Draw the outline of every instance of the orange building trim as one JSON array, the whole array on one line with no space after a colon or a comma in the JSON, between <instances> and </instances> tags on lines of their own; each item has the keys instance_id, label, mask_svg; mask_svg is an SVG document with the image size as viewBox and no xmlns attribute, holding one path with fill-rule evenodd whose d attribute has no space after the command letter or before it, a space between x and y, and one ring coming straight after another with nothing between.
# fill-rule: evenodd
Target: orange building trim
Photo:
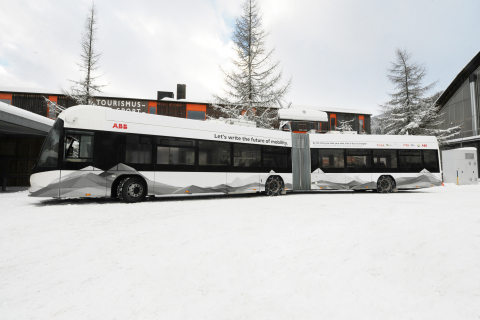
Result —
<instances>
[{"instance_id":1,"label":"orange building trim","mask_svg":"<svg viewBox=\"0 0 480 320\"><path fill-rule=\"evenodd\" d=\"M0 99L5 99L12 100L12 94L0 93Z\"/></svg>"},{"instance_id":2,"label":"orange building trim","mask_svg":"<svg viewBox=\"0 0 480 320\"><path fill-rule=\"evenodd\" d=\"M206 105L187 104L186 106L187 110L187 112L190 111L202 111L206 112Z\"/></svg>"},{"instance_id":3,"label":"orange building trim","mask_svg":"<svg viewBox=\"0 0 480 320\"><path fill-rule=\"evenodd\" d=\"M205 120L206 118L206 105L188 104L186 104L186 116L188 119L188 112L191 111L198 111L205 112Z\"/></svg>"},{"instance_id":4,"label":"orange building trim","mask_svg":"<svg viewBox=\"0 0 480 320\"><path fill-rule=\"evenodd\" d=\"M359 131L363 132L365 131L365 120L363 115L359 115L359 122L362 123L362 130Z\"/></svg>"},{"instance_id":5,"label":"orange building trim","mask_svg":"<svg viewBox=\"0 0 480 320\"><path fill-rule=\"evenodd\" d=\"M149 101L148 104L148 113L152 113L150 111L151 109L149 108L155 108L155 112L151 114L157 114L157 101Z\"/></svg>"}]
</instances>

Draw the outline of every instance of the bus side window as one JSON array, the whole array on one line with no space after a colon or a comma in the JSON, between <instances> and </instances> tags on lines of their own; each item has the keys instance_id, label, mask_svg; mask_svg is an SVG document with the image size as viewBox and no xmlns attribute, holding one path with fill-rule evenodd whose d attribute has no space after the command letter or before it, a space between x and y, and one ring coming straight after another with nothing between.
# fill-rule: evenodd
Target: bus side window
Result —
<instances>
[{"instance_id":1,"label":"bus side window","mask_svg":"<svg viewBox=\"0 0 480 320\"><path fill-rule=\"evenodd\" d=\"M262 148L263 156L263 160L262 167L267 168L287 168L289 161L288 148L272 146L263 146Z\"/></svg>"},{"instance_id":2,"label":"bus side window","mask_svg":"<svg viewBox=\"0 0 480 320\"><path fill-rule=\"evenodd\" d=\"M71 131L66 131L65 136L65 154L64 161L71 162L89 162L93 161L93 154L94 134L93 132Z\"/></svg>"},{"instance_id":3,"label":"bus side window","mask_svg":"<svg viewBox=\"0 0 480 320\"><path fill-rule=\"evenodd\" d=\"M234 161L233 165L236 167L261 167L261 145L256 145L244 144L234 143Z\"/></svg>"},{"instance_id":4,"label":"bus side window","mask_svg":"<svg viewBox=\"0 0 480 320\"><path fill-rule=\"evenodd\" d=\"M157 164L166 165L195 165L195 141L189 139L167 138L157 138Z\"/></svg>"},{"instance_id":5,"label":"bus side window","mask_svg":"<svg viewBox=\"0 0 480 320\"><path fill-rule=\"evenodd\" d=\"M344 168L345 164L344 157L344 149L319 149L318 153L319 155L319 164L320 168Z\"/></svg>"},{"instance_id":6,"label":"bus side window","mask_svg":"<svg viewBox=\"0 0 480 320\"><path fill-rule=\"evenodd\" d=\"M133 164L152 164L152 151L151 138L147 137L142 137L138 135L126 135L126 145L125 162Z\"/></svg>"},{"instance_id":7,"label":"bus side window","mask_svg":"<svg viewBox=\"0 0 480 320\"><path fill-rule=\"evenodd\" d=\"M230 166L231 158L231 150L230 143L225 142L209 141L199 141L199 165L204 166Z\"/></svg>"},{"instance_id":8,"label":"bus side window","mask_svg":"<svg viewBox=\"0 0 480 320\"><path fill-rule=\"evenodd\" d=\"M400 171L401 172L413 172L417 173L423 170L422 157L422 155L421 150L399 150L398 163Z\"/></svg>"},{"instance_id":9,"label":"bus side window","mask_svg":"<svg viewBox=\"0 0 480 320\"><path fill-rule=\"evenodd\" d=\"M437 173L440 172L439 169L438 153L437 150L422 150L423 154L424 168L433 173Z\"/></svg>"},{"instance_id":10,"label":"bus side window","mask_svg":"<svg viewBox=\"0 0 480 320\"><path fill-rule=\"evenodd\" d=\"M364 149L347 149L347 167L360 172L367 171L371 169L371 155L370 150Z\"/></svg>"},{"instance_id":11,"label":"bus side window","mask_svg":"<svg viewBox=\"0 0 480 320\"><path fill-rule=\"evenodd\" d=\"M396 169L397 167L397 159L396 150L373 150L374 168L377 169Z\"/></svg>"}]
</instances>

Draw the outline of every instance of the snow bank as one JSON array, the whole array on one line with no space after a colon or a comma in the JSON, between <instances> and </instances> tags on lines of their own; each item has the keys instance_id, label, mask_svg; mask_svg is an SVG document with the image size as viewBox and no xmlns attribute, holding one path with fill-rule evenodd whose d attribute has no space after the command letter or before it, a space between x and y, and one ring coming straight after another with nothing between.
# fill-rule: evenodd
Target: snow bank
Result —
<instances>
[{"instance_id":1,"label":"snow bank","mask_svg":"<svg viewBox=\"0 0 480 320\"><path fill-rule=\"evenodd\" d=\"M480 315L480 213L477 202L480 186L448 186L390 194L336 192L293 194L272 198L261 196L165 199L130 205L107 200L73 200L59 201L28 198L26 192L0 194L0 319L317 319L477 319Z\"/></svg>"}]
</instances>

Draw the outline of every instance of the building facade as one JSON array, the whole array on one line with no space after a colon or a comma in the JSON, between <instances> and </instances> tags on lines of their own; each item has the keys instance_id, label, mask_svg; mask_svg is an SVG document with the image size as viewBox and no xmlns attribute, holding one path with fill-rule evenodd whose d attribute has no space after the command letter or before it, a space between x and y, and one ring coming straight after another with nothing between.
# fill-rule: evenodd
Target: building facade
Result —
<instances>
[{"instance_id":1,"label":"building facade","mask_svg":"<svg viewBox=\"0 0 480 320\"><path fill-rule=\"evenodd\" d=\"M479 127L480 121L479 109L480 99L480 51L460 72L450 84L436 102L443 123L439 129L447 129L458 125L461 129L459 134L449 141L445 149L450 149L464 147L473 147L477 148L477 159L479 159L480 153L480 131ZM477 175L480 167L477 162Z\"/></svg>"}]
</instances>

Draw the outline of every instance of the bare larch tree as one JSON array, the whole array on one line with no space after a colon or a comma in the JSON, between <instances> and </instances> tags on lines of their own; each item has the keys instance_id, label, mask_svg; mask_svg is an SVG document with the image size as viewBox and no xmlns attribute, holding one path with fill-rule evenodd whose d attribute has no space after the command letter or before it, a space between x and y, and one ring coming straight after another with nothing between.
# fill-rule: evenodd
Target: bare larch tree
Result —
<instances>
[{"instance_id":1,"label":"bare larch tree","mask_svg":"<svg viewBox=\"0 0 480 320\"><path fill-rule=\"evenodd\" d=\"M406 51L396 48L396 60L388 71L388 78L394 85L398 91L389 95L393 99L381 106L382 110L382 115L381 120L385 130L385 134L407 135L435 135L439 139L440 143L452 137L459 131L458 127L442 130L438 128L442 122L436 106L434 97L438 96L438 93L431 97L425 97L426 93L435 86L436 82L430 84L426 86L422 85L423 78L426 76L426 68L424 64L419 64L412 61L411 54Z\"/></svg>"},{"instance_id":2,"label":"bare larch tree","mask_svg":"<svg viewBox=\"0 0 480 320\"><path fill-rule=\"evenodd\" d=\"M269 63L274 50L266 50L265 41L268 34L262 29L262 18L259 12L259 7L256 0L246 0L243 6L243 15L237 19L232 39L235 47L236 58L232 60L235 71L226 71L222 68L225 78L226 89L224 89L224 95L214 95L215 103L214 108L219 109L229 118L240 118L256 122L258 127L270 128L273 122L277 120L277 111L270 109L276 104L276 98L282 98L289 90L291 83L291 78L286 85L281 85L282 73L279 69L279 62Z\"/></svg>"},{"instance_id":3,"label":"bare larch tree","mask_svg":"<svg viewBox=\"0 0 480 320\"><path fill-rule=\"evenodd\" d=\"M68 80L74 83L68 91L64 90L64 94L75 100L79 104L86 104L95 105L94 97L96 93L102 93L101 88L105 86L96 84L96 80L102 75L94 75L94 73L99 67L99 61L101 54L96 52L97 32L97 12L94 4L92 3L88 13L83 32L82 31L81 46L82 50L80 55L81 59L81 63L77 63L83 74L82 81Z\"/></svg>"}]
</instances>

